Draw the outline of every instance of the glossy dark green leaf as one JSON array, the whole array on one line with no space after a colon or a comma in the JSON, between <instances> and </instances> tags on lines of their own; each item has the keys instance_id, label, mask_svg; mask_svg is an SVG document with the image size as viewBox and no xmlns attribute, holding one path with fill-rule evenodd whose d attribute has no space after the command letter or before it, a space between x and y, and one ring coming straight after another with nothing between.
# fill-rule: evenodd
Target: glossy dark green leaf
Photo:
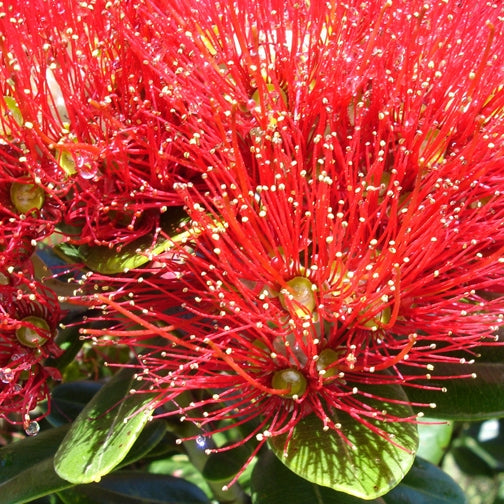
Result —
<instances>
[{"instance_id":1,"label":"glossy dark green leaf","mask_svg":"<svg viewBox=\"0 0 504 504\"><path fill-rule=\"evenodd\" d=\"M169 476L129 471L122 471L106 476L98 483L77 486L67 491L58 494L66 504L209 504L209 500L203 492L196 486L180 478Z\"/></svg>"},{"instance_id":2,"label":"glossy dark green leaf","mask_svg":"<svg viewBox=\"0 0 504 504\"><path fill-rule=\"evenodd\" d=\"M504 420L493 419L479 423L467 425L462 428L452 445L451 454L459 467L463 472L469 475L485 475L489 476L496 473L504 471Z\"/></svg>"},{"instance_id":3,"label":"glossy dark green leaf","mask_svg":"<svg viewBox=\"0 0 504 504\"><path fill-rule=\"evenodd\" d=\"M74 382L64 383L54 388L51 394L50 412L46 419L55 427L74 421L86 405L99 390L103 384L98 382L86 381L78 381Z\"/></svg>"},{"instance_id":4,"label":"glossy dark green leaf","mask_svg":"<svg viewBox=\"0 0 504 504\"><path fill-rule=\"evenodd\" d=\"M155 474L176 476L192 483L204 491L207 496L213 495L207 482L199 471L198 471L185 454L176 454L168 458L159 459L150 463L148 468L149 472Z\"/></svg>"},{"instance_id":5,"label":"glossy dark green leaf","mask_svg":"<svg viewBox=\"0 0 504 504\"><path fill-rule=\"evenodd\" d=\"M386 504L401 504L405 503L418 504L466 504L466 498L461 488L449 476L436 466L417 457L413 466L401 483L383 498Z\"/></svg>"},{"instance_id":6,"label":"glossy dark green leaf","mask_svg":"<svg viewBox=\"0 0 504 504\"><path fill-rule=\"evenodd\" d=\"M65 489L73 485L60 477L55 472L53 458L61 442L71 426L66 425L58 428L43 431L36 436L12 443L0 449L0 503L7 504L31 501L32 499ZM155 420L146 426L122 463L128 464L140 459L162 440L166 429L163 420Z\"/></svg>"},{"instance_id":7,"label":"glossy dark green leaf","mask_svg":"<svg viewBox=\"0 0 504 504\"><path fill-rule=\"evenodd\" d=\"M457 376L475 373L475 378L440 380L433 379L429 380L419 380L419 383L429 387L436 386L447 391L428 390L421 388L408 387L405 391L412 402L429 404L433 403L437 406L433 409L419 408L430 417L453 420L482 420L490 418L504 416L504 362L483 362L477 361L472 365L460 364L437 364L431 375ZM411 374L411 370L407 369L404 373Z\"/></svg>"},{"instance_id":8,"label":"glossy dark green leaf","mask_svg":"<svg viewBox=\"0 0 504 504\"><path fill-rule=\"evenodd\" d=\"M23 439L10 444L0 449L0 503L5 504L11 504L30 501L37 498L71 486L69 482L62 479L56 474L53 464L53 458L60 443L68 431L68 426L42 431L36 436Z\"/></svg>"},{"instance_id":9,"label":"glossy dark green leaf","mask_svg":"<svg viewBox=\"0 0 504 504\"><path fill-rule=\"evenodd\" d=\"M124 467L148 456L154 448L158 446L159 443L165 439L166 429L166 424L164 420L158 420L160 419L148 422L143 429L133 446L119 465L119 467Z\"/></svg>"},{"instance_id":10,"label":"glossy dark green leaf","mask_svg":"<svg viewBox=\"0 0 504 504\"><path fill-rule=\"evenodd\" d=\"M250 455L250 450L244 446L240 446L229 451L225 451L217 453L210 454L205 465L202 473L205 478L210 481L228 481L232 479L234 475L240 471Z\"/></svg>"},{"instance_id":11,"label":"glossy dark green leaf","mask_svg":"<svg viewBox=\"0 0 504 504\"><path fill-rule=\"evenodd\" d=\"M252 504L276 504L285 502L291 504L396 504L466 504L465 496L459 486L447 475L437 467L417 457L412 467L401 483L388 493L375 499L366 500L320 486L301 478L287 468L270 452L266 452L259 458L252 475Z\"/></svg>"},{"instance_id":12,"label":"glossy dark green leaf","mask_svg":"<svg viewBox=\"0 0 504 504\"><path fill-rule=\"evenodd\" d=\"M152 414L152 409L146 407L151 399L151 395L142 393L130 394L130 390L138 383L134 381L134 371L130 369L123 369L101 388L77 418L64 439L55 457L55 468L59 476L75 484L97 481L120 463L129 451Z\"/></svg>"},{"instance_id":13,"label":"glossy dark green leaf","mask_svg":"<svg viewBox=\"0 0 504 504\"><path fill-rule=\"evenodd\" d=\"M335 431L331 430L324 431L322 422L313 414L302 419L295 428L291 439L286 448L286 436L271 437L270 445L281 461L297 474L313 483L366 499L373 499L385 494L400 482L412 465L418 444L417 425L411 422L379 422L368 418L369 423L386 432L388 439L364 425L357 419L343 412L338 412L333 415L332 421L341 424L341 431L347 437L347 441ZM392 400L405 400L406 396L399 386L379 386L367 387L359 386L360 393L369 393L374 397L362 397L366 404L380 410L387 410L387 414L402 418L411 417L413 413L410 407L377 399L377 395Z\"/></svg>"},{"instance_id":14,"label":"glossy dark green leaf","mask_svg":"<svg viewBox=\"0 0 504 504\"><path fill-rule=\"evenodd\" d=\"M386 504L386 501L381 498L365 501L359 498L333 490L327 487L320 486L300 477L283 465L271 451L266 451L258 460L252 473L251 486L252 504L277 504L281 503L296 504L360 504L364 503L373 504Z\"/></svg>"}]
</instances>

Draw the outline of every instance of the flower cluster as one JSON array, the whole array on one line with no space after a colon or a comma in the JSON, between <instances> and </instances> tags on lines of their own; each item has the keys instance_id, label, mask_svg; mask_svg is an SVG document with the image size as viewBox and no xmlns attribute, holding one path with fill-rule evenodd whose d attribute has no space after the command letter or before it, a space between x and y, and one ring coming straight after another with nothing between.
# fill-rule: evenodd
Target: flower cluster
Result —
<instances>
[{"instance_id":1,"label":"flower cluster","mask_svg":"<svg viewBox=\"0 0 504 504\"><path fill-rule=\"evenodd\" d=\"M61 349L55 344L54 339L60 318L59 303L54 292L35 281L28 281L20 274L14 274L8 279L3 277L0 286L0 417L12 422L22 424L29 435L38 433L37 419L30 418L30 413L40 401L49 397L49 379L60 379L60 374L58 370L44 364L45 359L61 355Z\"/></svg>"},{"instance_id":2,"label":"flower cluster","mask_svg":"<svg viewBox=\"0 0 504 504\"><path fill-rule=\"evenodd\" d=\"M149 23L137 16L135 6L116 8L104 2L96 2L92 8L63 1L54 6L46 2L38 2L26 8L10 5L2 15L2 50L0 114L2 141L1 171L2 181L2 209L6 215L21 214L30 219L35 239L40 240L57 231L65 240L77 245L124 245L146 236L153 238L167 208L182 204L173 186L174 182L191 180L196 174L177 160L184 157L176 140L177 134L185 128L181 125L174 130L183 115L185 105L177 99L159 99L166 87L163 76L144 61L144 54L138 51L123 29L123 24L133 25L144 40L151 40Z\"/></svg>"},{"instance_id":3,"label":"flower cluster","mask_svg":"<svg viewBox=\"0 0 504 504\"><path fill-rule=\"evenodd\" d=\"M138 356L138 380L147 382L156 406L167 406L162 415L178 415L210 433L247 425L247 433L235 445L258 439L253 455L269 438L284 438L286 450L301 420L310 417L351 444L340 418L348 418L396 445L387 424L416 421L415 408L436 407L408 398L408 390L437 388L428 380L448 380L473 377L470 365L481 346L498 344L497 332L504 316L502 285L504 254L504 117L502 17L497 5L446 1L286 2L278 0L205 2L157 1L79 3L63 0L54 3L41 1L28 8L10 6L0 20L1 43L0 89L0 269L6 290L1 299L7 332L2 369L14 370L2 396L2 407L27 411L45 391L30 393L19 407L12 383L36 384L21 373L39 365L42 358L58 352L51 342L60 313L48 309L56 299L27 280L21 290L9 280L17 270L34 274L29 260L37 243L51 237L75 247L87 273L72 301L100 308L108 329L81 329L98 344L128 344ZM29 365L9 345L27 345L18 334L28 332L35 361ZM447 364L468 363L467 369L454 376ZM27 296L34 302L11 303Z\"/></svg>"},{"instance_id":4,"label":"flower cluster","mask_svg":"<svg viewBox=\"0 0 504 504\"><path fill-rule=\"evenodd\" d=\"M156 100L165 86L163 76L143 62L143 54L137 51L121 26L128 21L149 40L149 24L136 15L135 6L113 7L105 2L95 2L93 6L78 5L71 1L53 2L42 1L21 6L14 2L2 2L0 21L0 283L10 289L17 289L17 276L24 277L27 283L42 281L32 261L38 245L42 243L58 244L60 256L71 252L70 257L78 262L77 268L97 267L108 273L115 272L114 261L102 265L103 255L111 257L122 247L149 249L156 241L162 225L171 219L164 216L168 208L183 206L180 197L173 188L175 181L191 181L198 173L176 160L183 159L172 128L184 113L185 105L177 100ZM6 316L11 317L7 294L0 299ZM26 401L32 406L36 403L35 397ZM4 350L4 355L17 352Z\"/></svg>"},{"instance_id":5,"label":"flower cluster","mask_svg":"<svg viewBox=\"0 0 504 504\"><path fill-rule=\"evenodd\" d=\"M182 95L194 108L179 139L187 165L202 174L203 187L184 180L174 184L189 220L183 234L165 238L172 246L145 269L117 278L102 279L116 291L112 296L98 295L98 303L116 326L106 332L141 347L139 380L149 381L159 404L168 403L187 390L209 390L208 395L167 409L211 432L257 420L248 436L264 440L285 434L288 443L301 419L315 413L324 427L346 437L338 418L343 413L387 439L387 422L415 421L415 414L400 418L375 404L410 403L406 397L382 397L382 385L429 388L428 380L472 377L470 365L461 376L452 376L443 364L472 362L480 346L495 344L504 309L500 294L504 259L504 155L501 47L502 26L495 6L370 2L366 10L359 6L263 2L260 10L242 1L221 3L218 10L209 2L200 2L197 10L178 2L142 12L149 20L154 40L170 40L161 50L149 40L136 39L147 60L170 84L157 98ZM83 330L96 337L100 331Z\"/></svg>"}]
</instances>

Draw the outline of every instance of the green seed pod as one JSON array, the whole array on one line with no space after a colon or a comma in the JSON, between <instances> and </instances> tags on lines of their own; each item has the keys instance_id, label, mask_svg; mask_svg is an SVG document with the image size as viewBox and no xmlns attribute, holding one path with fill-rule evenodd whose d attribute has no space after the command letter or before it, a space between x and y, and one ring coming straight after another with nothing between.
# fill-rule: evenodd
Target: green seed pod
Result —
<instances>
[{"instance_id":1,"label":"green seed pod","mask_svg":"<svg viewBox=\"0 0 504 504\"><path fill-rule=\"evenodd\" d=\"M275 372L272 379L272 388L279 390L287 389L289 391L283 394L286 397L298 398L302 396L306 390L307 384L306 379L300 371L292 368L288 368Z\"/></svg>"},{"instance_id":2,"label":"green seed pod","mask_svg":"<svg viewBox=\"0 0 504 504\"><path fill-rule=\"evenodd\" d=\"M364 321L363 326L373 329L373 328L378 327L389 322L391 318L391 310L390 306L386 306L383 310L378 313L372 318ZM363 315L365 316L366 312L364 311Z\"/></svg>"},{"instance_id":3,"label":"green seed pod","mask_svg":"<svg viewBox=\"0 0 504 504\"><path fill-rule=\"evenodd\" d=\"M27 322L42 330L37 332L36 330L26 326L19 327L16 331L16 337L21 344L26 347L35 348L42 346L46 343L50 336L50 328L47 322L42 318L35 316L29 316L22 319L21 322ZM47 337L44 336L40 333L47 333Z\"/></svg>"},{"instance_id":4,"label":"green seed pod","mask_svg":"<svg viewBox=\"0 0 504 504\"><path fill-rule=\"evenodd\" d=\"M59 165L64 171L68 176L73 175L77 173L77 170L75 165L75 161L72 155L69 151L61 150L57 149L55 153L55 158Z\"/></svg>"},{"instance_id":5,"label":"green seed pod","mask_svg":"<svg viewBox=\"0 0 504 504\"><path fill-rule=\"evenodd\" d=\"M11 202L20 214L25 214L34 209L41 209L44 203L45 197L45 193L43 189L34 184L19 182L15 182L11 184L10 193Z\"/></svg>"},{"instance_id":6,"label":"green seed pod","mask_svg":"<svg viewBox=\"0 0 504 504\"><path fill-rule=\"evenodd\" d=\"M321 352L317 361L316 365L318 372L322 374L326 378L333 377L338 371L337 366L329 367L336 362L341 358L345 351L343 348L338 351L328 348L326 348Z\"/></svg>"},{"instance_id":7,"label":"green seed pod","mask_svg":"<svg viewBox=\"0 0 504 504\"><path fill-rule=\"evenodd\" d=\"M305 316L312 313L314 311L316 304L316 298L313 289L313 285L309 279L305 277L298 276L293 278L287 282L287 289L284 289L279 296L280 302L285 309L289 309L289 305L295 307L294 311L297 316Z\"/></svg>"}]
</instances>

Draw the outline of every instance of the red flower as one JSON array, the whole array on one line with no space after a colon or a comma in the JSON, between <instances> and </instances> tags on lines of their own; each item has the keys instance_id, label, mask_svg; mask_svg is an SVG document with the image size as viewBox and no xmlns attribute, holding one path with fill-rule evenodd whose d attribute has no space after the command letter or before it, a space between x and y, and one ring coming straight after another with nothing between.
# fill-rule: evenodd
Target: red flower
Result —
<instances>
[{"instance_id":1,"label":"red flower","mask_svg":"<svg viewBox=\"0 0 504 504\"><path fill-rule=\"evenodd\" d=\"M114 6L104 1L94 2L92 9L83 4L64 0L49 4L43 1L5 6L8 14L0 18L2 41L0 57L0 135L7 150L16 152L1 164L0 173L8 184L19 183L28 184L45 193L46 201L40 211L45 211L50 196L59 203L59 228L76 244L105 245L109 246L128 243L145 236L152 237L163 222L161 215L170 207L182 204L173 186L173 182L193 180L198 174L185 166L184 152L177 143L177 131L184 128L184 104L178 104L176 99L164 94L168 84L162 75L144 60L145 55L132 44L124 27L130 27L145 40L151 39L152 28L136 13L136 4Z\"/></svg>"},{"instance_id":2,"label":"red flower","mask_svg":"<svg viewBox=\"0 0 504 504\"><path fill-rule=\"evenodd\" d=\"M198 104L190 122L202 131L196 144L183 131L180 135L194 169L204 171L205 190L186 184L176 185L190 218L192 239L158 259L159 269L145 272L135 285L124 278L114 298L98 297L118 324L105 332L146 347L140 358L143 380L150 380L160 403L171 401L182 391L208 389L215 393L172 410L211 432L259 418L251 434L263 443L269 437L286 434L289 439L300 419L313 412L325 427L345 436L333 413L342 411L392 442L385 422L414 421L414 417L398 418L370 404L382 396L368 391L375 385L423 386L417 380L444 376L436 371L436 364L471 361L477 347L494 343L497 328L502 324L503 297L492 295L501 290L504 243L504 126L502 26L497 8L475 4L454 5L417 2L368 2L368 7L319 4L304 5L270 1L255 7L242 1L225 3L199 2L197 11L186 3L170 3L150 12L155 40L178 41L163 47L161 62L151 65L175 77L174 86ZM145 51L157 52L158 45L140 41ZM169 57L177 59L178 73L168 68ZM166 345L151 342L157 334L166 339ZM129 332L123 314L137 326ZM215 123L222 131L216 144ZM219 420L232 422L217 428ZM205 124L213 124L206 137Z\"/></svg>"},{"instance_id":3,"label":"red flower","mask_svg":"<svg viewBox=\"0 0 504 504\"><path fill-rule=\"evenodd\" d=\"M22 149L14 143L0 143L0 272L10 267L29 267L27 262L34 250L37 243L46 238L53 232L61 217L60 206L60 200L54 195L49 187L44 185L39 175L30 172L26 167Z\"/></svg>"},{"instance_id":4,"label":"red flower","mask_svg":"<svg viewBox=\"0 0 504 504\"><path fill-rule=\"evenodd\" d=\"M22 275L13 274L10 278L2 277L0 290L0 416L14 423L22 423L29 434L38 432L36 422L44 415L40 414L32 421L30 413L40 401L49 398L49 379L60 379L59 370L44 365L44 360L49 357L55 357L61 354L60 348L55 344L54 339L60 319L59 303L55 294L35 281L29 281Z\"/></svg>"}]
</instances>

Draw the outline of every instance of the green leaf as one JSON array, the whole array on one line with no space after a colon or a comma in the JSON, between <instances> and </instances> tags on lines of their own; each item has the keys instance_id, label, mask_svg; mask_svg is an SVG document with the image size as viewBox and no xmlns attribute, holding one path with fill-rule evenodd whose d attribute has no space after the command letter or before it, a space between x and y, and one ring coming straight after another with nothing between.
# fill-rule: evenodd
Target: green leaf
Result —
<instances>
[{"instance_id":1,"label":"green leaf","mask_svg":"<svg viewBox=\"0 0 504 504\"><path fill-rule=\"evenodd\" d=\"M473 364L437 364L431 375L446 376L457 376L475 373L476 378L458 378L447 380L419 380L418 383L427 387L435 386L446 391L429 390L422 388L407 387L406 392L412 402L429 404L434 402L436 407L428 410L428 416L442 419L467 421L481 420L504 416L504 362L483 362L477 361ZM411 375L411 369L404 370L405 374Z\"/></svg>"},{"instance_id":2,"label":"green leaf","mask_svg":"<svg viewBox=\"0 0 504 504\"><path fill-rule=\"evenodd\" d=\"M418 444L417 425L411 422L379 422L368 418L367 421L378 429L383 429L390 438L386 439L361 423L358 419L340 411L333 415L332 421L341 424L341 432L347 437L348 442L334 430L324 431L322 423L315 415L311 414L300 421L295 428L291 439L286 448L286 435L271 438L269 443L275 453L291 470L311 482L366 499L373 499L386 493L400 482L413 463ZM376 398L376 396L387 397L391 400L407 400L400 386L359 386L359 393L373 395L362 398L366 404L380 411L386 409L388 415L394 415L400 418L410 417L413 413L409 406L391 403Z\"/></svg>"},{"instance_id":3,"label":"green leaf","mask_svg":"<svg viewBox=\"0 0 504 504\"><path fill-rule=\"evenodd\" d=\"M102 386L99 382L87 381L78 381L76 382L64 383L57 386L52 390L50 404L51 408L49 414L46 418L53 426L58 427L74 420L81 412L86 405L99 390Z\"/></svg>"},{"instance_id":4,"label":"green leaf","mask_svg":"<svg viewBox=\"0 0 504 504\"><path fill-rule=\"evenodd\" d=\"M190 461L186 454L176 454L168 458L156 460L150 463L148 469L150 473L165 475L175 475L188 481L205 491L206 495L212 496L212 493L206 481L201 474Z\"/></svg>"},{"instance_id":5,"label":"green leaf","mask_svg":"<svg viewBox=\"0 0 504 504\"><path fill-rule=\"evenodd\" d=\"M325 504L466 504L465 496L460 488L450 477L437 467L417 457L412 467L400 484L387 494L372 500L366 500L317 485L301 478L287 468L270 452L266 452L259 458L252 475L252 504L275 504L286 502L290 504L304 504L308 503Z\"/></svg>"},{"instance_id":6,"label":"green leaf","mask_svg":"<svg viewBox=\"0 0 504 504\"><path fill-rule=\"evenodd\" d=\"M93 271L109 275L120 273L128 270L137 268L149 262L149 250L152 246L153 236L147 236L139 239L122 247L121 249L113 248L106 246L92 246L84 245L79 248L79 252L86 266Z\"/></svg>"},{"instance_id":7,"label":"green leaf","mask_svg":"<svg viewBox=\"0 0 504 504\"><path fill-rule=\"evenodd\" d=\"M468 425L460 431L458 437L454 440L451 452L460 468L466 473L471 475L478 474L491 475L495 473L504 471L504 420L491 419L481 423Z\"/></svg>"},{"instance_id":8,"label":"green leaf","mask_svg":"<svg viewBox=\"0 0 504 504\"><path fill-rule=\"evenodd\" d=\"M434 464L439 464L448 447L452 436L453 428L453 422L444 421L426 418L421 419L422 423L418 425L419 437L420 440L417 455Z\"/></svg>"},{"instance_id":9,"label":"green leaf","mask_svg":"<svg viewBox=\"0 0 504 504\"><path fill-rule=\"evenodd\" d=\"M139 436L130 450L119 466L124 467L142 459L142 458L147 457L156 446L165 438L166 430L166 421L158 419L147 423L141 432Z\"/></svg>"},{"instance_id":10,"label":"green leaf","mask_svg":"<svg viewBox=\"0 0 504 504\"><path fill-rule=\"evenodd\" d=\"M437 467L417 457L412 468L408 473L400 485L393 489L388 495L384 496L384 501L388 504L401 504L405 503L420 504L466 504L466 498L461 488L445 473Z\"/></svg>"},{"instance_id":11,"label":"green leaf","mask_svg":"<svg viewBox=\"0 0 504 504\"><path fill-rule=\"evenodd\" d=\"M78 486L59 494L60 498L67 504L209 504L209 500L203 492L196 486L180 478L169 476L129 471L122 471L105 477L98 483Z\"/></svg>"},{"instance_id":12,"label":"green leaf","mask_svg":"<svg viewBox=\"0 0 504 504\"><path fill-rule=\"evenodd\" d=\"M114 248L110 248L107 246L94 246L84 245L79 248L79 253L85 264L91 270L104 274L111 275L140 267L152 260L152 258L172 248L175 243L184 242L191 234L186 231L180 232L180 225L187 221L186 213L181 209L174 206L168 216L165 213L162 225L165 233L171 239L161 239L157 242L154 242L154 235L146 235L130 243Z\"/></svg>"},{"instance_id":13,"label":"green leaf","mask_svg":"<svg viewBox=\"0 0 504 504\"><path fill-rule=\"evenodd\" d=\"M71 486L69 482L62 479L56 474L53 464L53 457L61 441L68 431L68 426L42 431L36 436L14 442L0 449L0 492L2 504L11 504L25 502Z\"/></svg>"},{"instance_id":14,"label":"green leaf","mask_svg":"<svg viewBox=\"0 0 504 504\"><path fill-rule=\"evenodd\" d=\"M277 504L281 503L298 504L360 504L364 502L368 504L386 504L382 498L364 501L359 498L333 490L327 487L320 486L300 477L283 465L271 451L266 451L258 460L252 473L251 488L252 504Z\"/></svg>"},{"instance_id":15,"label":"green leaf","mask_svg":"<svg viewBox=\"0 0 504 504\"><path fill-rule=\"evenodd\" d=\"M250 455L250 450L245 446L240 446L231 450L210 454L204 467L202 473L206 480L213 481L228 481L232 479L234 475L238 473L243 466Z\"/></svg>"},{"instance_id":16,"label":"green leaf","mask_svg":"<svg viewBox=\"0 0 504 504\"><path fill-rule=\"evenodd\" d=\"M151 394L142 393L134 394L129 393L134 383L134 371L130 369L123 369L114 376L94 397L77 418L62 443L55 457L55 468L59 476L75 484L97 481L120 463L129 451L152 414L152 409L146 407L152 398Z\"/></svg>"}]
</instances>

